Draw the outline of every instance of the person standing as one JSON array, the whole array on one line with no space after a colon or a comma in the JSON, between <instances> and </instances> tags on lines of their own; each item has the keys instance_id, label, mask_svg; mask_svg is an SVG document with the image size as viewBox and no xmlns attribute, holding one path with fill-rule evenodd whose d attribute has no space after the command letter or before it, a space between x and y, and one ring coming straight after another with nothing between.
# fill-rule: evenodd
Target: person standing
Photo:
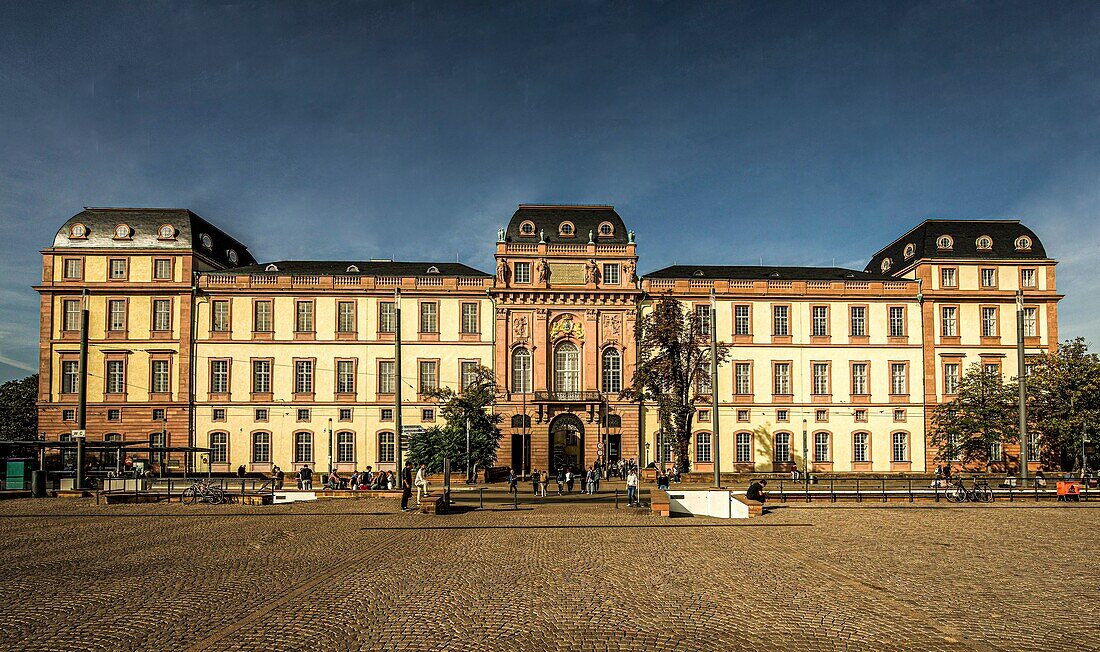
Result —
<instances>
[{"instance_id":1,"label":"person standing","mask_svg":"<svg viewBox=\"0 0 1100 652\"><path fill-rule=\"evenodd\" d=\"M308 491L312 491L312 471L307 464L299 470L299 479L303 490Z\"/></svg>"},{"instance_id":2,"label":"person standing","mask_svg":"<svg viewBox=\"0 0 1100 652\"><path fill-rule=\"evenodd\" d=\"M532 471L531 478L533 493L537 497L539 488L539 472L537 469Z\"/></svg>"},{"instance_id":3,"label":"person standing","mask_svg":"<svg viewBox=\"0 0 1100 652\"><path fill-rule=\"evenodd\" d=\"M518 477L516 474L514 469L509 469L508 485L510 494L518 494Z\"/></svg>"},{"instance_id":4,"label":"person standing","mask_svg":"<svg viewBox=\"0 0 1100 652\"><path fill-rule=\"evenodd\" d=\"M564 483L565 473L563 469L559 467L556 477L557 493L559 496L563 495L563 487Z\"/></svg>"},{"instance_id":5,"label":"person standing","mask_svg":"<svg viewBox=\"0 0 1100 652\"><path fill-rule=\"evenodd\" d=\"M565 474L565 478L566 482L567 492L571 494L573 490L574 486L574 475L572 467L567 467Z\"/></svg>"},{"instance_id":6,"label":"person standing","mask_svg":"<svg viewBox=\"0 0 1100 652\"><path fill-rule=\"evenodd\" d=\"M422 463L419 468L416 474L415 484L417 489L417 504L420 505L422 497L426 498L428 494L428 484L426 464Z\"/></svg>"},{"instance_id":7,"label":"person standing","mask_svg":"<svg viewBox=\"0 0 1100 652\"><path fill-rule=\"evenodd\" d=\"M412 476L412 463L407 461L404 468L401 472L401 488L402 492L401 509L404 513L408 511L408 502L411 497L413 477Z\"/></svg>"},{"instance_id":8,"label":"person standing","mask_svg":"<svg viewBox=\"0 0 1100 652\"><path fill-rule=\"evenodd\" d=\"M549 480L549 476L548 471L544 471L539 474L540 497L547 497L547 489Z\"/></svg>"},{"instance_id":9,"label":"person standing","mask_svg":"<svg viewBox=\"0 0 1100 652\"><path fill-rule=\"evenodd\" d=\"M626 480L628 503L629 506L634 506L638 501L637 488L638 490L638 477L636 472L632 469L627 472Z\"/></svg>"},{"instance_id":10,"label":"person standing","mask_svg":"<svg viewBox=\"0 0 1100 652\"><path fill-rule=\"evenodd\" d=\"M273 476L276 490L281 490L284 484L285 474L279 466L275 465L273 468Z\"/></svg>"}]
</instances>

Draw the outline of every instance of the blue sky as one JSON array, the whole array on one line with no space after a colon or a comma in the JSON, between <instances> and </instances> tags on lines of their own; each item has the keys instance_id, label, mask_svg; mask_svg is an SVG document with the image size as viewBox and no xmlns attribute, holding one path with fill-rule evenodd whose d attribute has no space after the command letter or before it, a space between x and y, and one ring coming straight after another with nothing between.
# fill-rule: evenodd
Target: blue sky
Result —
<instances>
[{"instance_id":1,"label":"blue sky","mask_svg":"<svg viewBox=\"0 0 1100 652\"><path fill-rule=\"evenodd\" d=\"M258 259L392 257L455 260L491 270L492 242L518 203L612 203L638 236L642 272L676 262L863 266L871 254L926 217L1019 218L1036 230L1059 265L1061 335L1100 341L1100 304L1091 297L1100 241L1100 6L1094 2L808 3L554 2L2 3L0 15L0 381L37 369L39 253L62 222L85 206L188 206L247 243Z\"/></svg>"}]
</instances>

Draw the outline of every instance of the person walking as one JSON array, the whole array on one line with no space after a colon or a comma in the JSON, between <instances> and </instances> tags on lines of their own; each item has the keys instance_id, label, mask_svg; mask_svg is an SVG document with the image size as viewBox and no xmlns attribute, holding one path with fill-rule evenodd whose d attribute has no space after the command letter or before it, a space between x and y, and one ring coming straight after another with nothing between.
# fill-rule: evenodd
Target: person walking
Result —
<instances>
[{"instance_id":1,"label":"person walking","mask_svg":"<svg viewBox=\"0 0 1100 652\"><path fill-rule=\"evenodd\" d=\"M565 476L567 492L571 494L573 490L575 480L573 471L571 466L566 468Z\"/></svg>"},{"instance_id":2,"label":"person walking","mask_svg":"<svg viewBox=\"0 0 1100 652\"><path fill-rule=\"evenodd\" d=\"M626 482L628 502L628 506L635 506L638 502L638 477L636 472L632 469L627 472L626 478Z\"/></svg>"},{"instance_id":3,"label":"person walking","mask_svg":"<svg viewBox=\"0 0 1100 652\"><path fill-rule=\"evenodd\" d=\"M559 467L556 477L557 491L557 495L563 495L563 488L565 476L565 473L563 469Z\"/></svg>"},{"instance_id":4,"label":"person walking","mask_svg":"<svg viewBox=\"0 0 1100 652\"><path fill-rule=\"evenodd\" d=\"M549 480L549 476L548 471L544 471L539 474L539 479L540 497L547 497L547 489Z\"/></svg>"},{"instance_id":5,"label":"person walking","mask_svg":"<svg viewBox=\"0 0 1100 652\"><path fill-rule=\"evenodd\" d=\"M518 494L518 477L516 474L514 469L510 469L508 479L508 490L510 494Z\"/></svg>"},{"instance_id":6,"label":"person walking","mask_svg":"<svg viewBox=\"0 0 1100 652\"><path fill-rule=\"evenodd\" d=\"M404 512L409 511L408 504L411 497L413 477L412 476L412 462L406 462L405 466L401 473L401 488L402 492L401 509Z\"/></svg>"},{"instance_id":7,"label":"person walking","mask_svg":"<svg viewBox=\"0 0 1100 652\"><path fill-rule=\"evenodd\" d=\"M428 494L428 484L426 464L422 463L419 468L416 474L415 485L417 489L417 505L420 506L422 497L426 498Z\"/></svg>"},{"instance_id":8,"label":"person walking","mask_svg":"<svg viewBox=\"0 0 1100 652\"><path fill-rule=\"evenodd\" d=\"M531 478L533 493L533 495L537 496L539 491L539 472L537 469L532 471Z\"/></svg>"},{"instance_id":9,"label":"person walking","mask_svg":"<svg viewBox=\"0 0 1100 652\"><path fill-rule=\"evenodd\" d=\"M594 468L587 468L585 479L585 486L586 488L585 493L592 495L595 494L595 472Z\"/></svg>"}]
</instances>

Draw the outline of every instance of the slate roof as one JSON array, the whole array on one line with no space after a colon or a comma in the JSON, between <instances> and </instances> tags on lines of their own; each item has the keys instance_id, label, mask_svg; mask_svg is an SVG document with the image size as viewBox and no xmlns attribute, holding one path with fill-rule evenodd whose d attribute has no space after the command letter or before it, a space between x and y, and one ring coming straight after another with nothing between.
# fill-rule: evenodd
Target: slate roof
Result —
<instances>
[{"instance_id":1,"label":"slate roof","mask_svg":"<svg viewBox=\"0 0 1100 652\"><path fill-rule=\"evenodd\" d=\"M1017 220L953 220L931 219L923 222L874 255L865 269L869 271L880 272L884 258L890 258L892 274L909 266L911 262L922 258L943 259L987 259L992 260L1015 259L1031 260L1048 258L1044 247L1036 234ZM939 250L936 241L943 235L949 235L953 240L952 250ZM978 250L975 242L982 236L989 236L993 242L992 250ZM1018 251L1015 244L1019 236L1028 236L1032 242L1030 250ZM914 254L907 259L904 255L906 244L914 244Z\"/></svg>"},{"instance_id":2,"label":"slate roof","mask_svg":"<svg viewBox=\"0 0 1100 652\"><path fill-rule=\"evenodd\" d=\"M656 279L686 279L737 280L805 280L890 281L906 280L886 275L835 267L762 266L685 265L673 265L644 275L643 278Z\"/></svg>"},{"instance_id":3,"label":"slate roof","mask_svg":"<svg viewBox=\"0 0 1100 652\"><path fill-rule=\"evenodd\" d=\"M176 208L86 208L65 222L55 235L53 246L61 248L90 248L191 250L215 261L225 267L256 263L247 246L188 209ZM69 239L70 227L76 223L82 223L88 228L87 237L83 239ZM171 224L177 232L174 239L163 240L158 237L159 226ZM114 229L121 224L129 225L132 234L129 239L115 240ZM211 247L207 248L202 243L202 234L210 236ZM230 260L230 251L236 252L237 261Z\"/></svg>"},{"instance_id":4,"label":"slate roof","mask_svg":"<svg viewBox=\"0 0 1100 652\"><path fill-rule=\"evenodd\" d=\"M491 277L492 275L460 263L430 262L378 261L274 261L270 263L258 264L233 268L219 273L254 274L277 273L267 271L267 266L273 264L277 267L280 274L301 275L349 275L378 276L397 276L406 277L427 275L430 267L438 269L438 276L455 277ZM349 266L355 266L360 271L348 271Z\"/></svg>"},{"instance_id":5,"label":"slate roof","mask_svg":"<svg viewBox=\"0 0 1100 652\"><path fill-rule=\"evenodd\" d=\"M587 244L590 231L596 243L624 244L628 243L628 232L622 219L611 205L536 205L520 204L506 228L505 238L506 242L539 242L539 231L544 232L546 243L562 243ZM559 237L559 225L566 220L572 222L575 227L575 237ZM520 224L529 220L534 223L535 228L533 236L520 236ZM604 222L610 222L614 228L612 235L608 237L599 237L599 226Z\"/></svg>"}]
</instances>

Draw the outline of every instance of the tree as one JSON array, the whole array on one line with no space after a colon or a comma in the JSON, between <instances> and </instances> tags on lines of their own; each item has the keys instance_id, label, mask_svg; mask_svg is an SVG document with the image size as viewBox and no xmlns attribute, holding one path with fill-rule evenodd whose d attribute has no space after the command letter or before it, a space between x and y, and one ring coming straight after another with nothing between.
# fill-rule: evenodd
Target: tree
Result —
<instances>
[{"instance_id":1,"label":"tree","mask_svg":"<svg viewBox=\"0 0 1100 652\"><path fill-rule=\"evenodd\" d=\"M1090 432L1095 442L1100 434L1100 360L1095 353L1089 353L1084 338L1062 341L1056 353L1047 353L1033 360L1033 367L1026 380L1028 395L1028 430L1039 435L1040 462L1046 466L1068 469L1080 469L1083 437Z\"/></svg>"},{"instance_id":2,"label":"tree","mask_svg":"<svg viewBox=\"0 0 1100 652\"><path fill-rule=\"evenodd\" d=\"M37 409L36 405L38 386L38 375L35 374L22 379L9 381L0 385L0 440L10 441L17 440L32 440L37 438Z\"/></svg>"},{"instance_id":3,"label":"tree","mask_svg":"<svg viewBox=\"0 0 1100 652\"><path fill-rule=\"evenodd\" d=\"M651 312L637 321L635 329L636 339L639 345L639 357L631 383L620 395L623 399L655 403L658 408L662 432L673 437L677 467L683 472L689 471L689 449L696 402L709 394L711 364L709 344L711 339L705 333L698 311L686 309L677 299L667 297L656 301ZM724 363L730 354L727 346L718 346L717 359L719 364Z\"/></svg>"},{"instance_id":4,"label":"tree","mask_svg":"<svg viewBox=\"0 0 1100 652\"><path fill-rule=\"evenodd\" d=\"M460 393L449 387L434 390L427 395L439 402L439 414L444 420L444 425L430 428L409 440L409 460L415 464L426 463L430 472L437 473L442 471L444 459L449 458L453 469L464 469L466 461L466 428L469 421L471 465L487 467L495 463L502 435L498 425L502 421L503 415L489 411L495 400L499 390L493 370L479 365L475 370L473 378Z\"/></svg>"},{"instance_id":5,"label":"tree","mask_svg":"<svg viewBox=\"0 0 1100 652\"><path fill-rule=\"evenodd\" d=\"M991 463L991 450L994 445L1019 441L1017 393L1015 380L1006 383L999 373L986 372L980 364L972 364L961 378L955 400L936 406L928 439L937 450L936 462L962 461L966 466L976 462L984 462L988 471Z\"/></svg>"}]
</instances>

